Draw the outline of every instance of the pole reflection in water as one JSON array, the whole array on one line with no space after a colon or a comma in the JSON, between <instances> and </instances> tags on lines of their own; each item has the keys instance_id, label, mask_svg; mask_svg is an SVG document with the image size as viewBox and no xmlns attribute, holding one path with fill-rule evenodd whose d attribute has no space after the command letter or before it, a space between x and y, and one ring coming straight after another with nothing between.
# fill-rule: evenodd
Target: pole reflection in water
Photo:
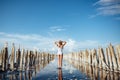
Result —
<instances>
[{"instance_id":1,"label":"pole reflection in water","mask_svg":"<svg viewBox=\"0 0 120 80\"><path fill-rule=\"evenodd\" d=\"M75 61L71 59L72 60L68 59L70 60L65 60L69 63L81 72L85 74L89 77L92 79L90 80L120 80L120 73L118 72L107 71L99 68L97 67L93 67L95 66L90 65L87 63L86 63L79 61Z\"/></svg>"},{"instance_id":2,"label":"pole reflection in water","mask_svg":"<svg viewBox=\"0 0 120 80\"><path fill-rule=\"evenodd\" d=\"M62 69L58 69L58 80L63 80L62 77Z\"/></svg>"}]
</instances>

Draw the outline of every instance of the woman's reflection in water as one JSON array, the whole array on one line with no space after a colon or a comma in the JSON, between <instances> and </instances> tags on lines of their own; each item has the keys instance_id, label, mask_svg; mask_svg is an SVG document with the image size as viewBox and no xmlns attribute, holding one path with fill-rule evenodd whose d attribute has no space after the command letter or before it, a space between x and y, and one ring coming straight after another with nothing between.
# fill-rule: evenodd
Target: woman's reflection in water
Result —
<instances>
[{"instance_id":1,"label":"woman's reflection in water","mask_svg":"<svg viewBox=\"0 0 120 80\"><path fill-rule=\"evenodd\" d=\"M58 69L58 80L63 80L62 77L62 69Z\"/></svg>"}]
</instances>

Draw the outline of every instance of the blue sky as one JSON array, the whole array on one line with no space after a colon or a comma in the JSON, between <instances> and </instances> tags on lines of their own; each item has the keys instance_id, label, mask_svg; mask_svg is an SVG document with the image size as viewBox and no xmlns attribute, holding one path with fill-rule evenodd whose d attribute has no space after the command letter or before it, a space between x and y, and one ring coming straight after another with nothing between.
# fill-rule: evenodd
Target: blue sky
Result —
<instances>
[{"instance_id":1,"label":"blue sky","mask_svg":"<svg viewBox=\"0 0 120 80\"><path fill-rule=\"evenodd\" d=\"M10 46L13 41L16 45L17 47L20 43L20 45L25 48L37 48L42 50L46 50L53 51L55 50L54 41L61 39L67 41L66 50L70 51L79 50L77 49L91 48L95 47L96 48L99 46L103 46L103 47L109 44L110 42L115 45L120 43L120 0L0 0L0 46L4 46L2 45L7 41Z\"/></svg>"}]
</instances>

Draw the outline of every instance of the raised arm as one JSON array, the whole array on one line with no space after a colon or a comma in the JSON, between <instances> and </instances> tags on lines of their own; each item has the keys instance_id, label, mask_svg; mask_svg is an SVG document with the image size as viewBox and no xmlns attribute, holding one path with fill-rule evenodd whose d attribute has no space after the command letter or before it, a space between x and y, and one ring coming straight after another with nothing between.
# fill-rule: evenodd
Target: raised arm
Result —
<instances>
[{"instance_id":1,"label":"raised arm","mask_svg":"<svg viewBox=\"0 0 120 80\"><path fill-rule=\"evenodd\" d=\"M65 46L67 42L65 41L63 41L63 46Z\"/></svg>"},{"instance_id":2,"label":"raised arm","mask_svg":"<svg viewBox=\"0 0 120 80\"><path fill-rule=\"evenodd\" d=\"M58 42L56 41L55 40L55 45L59 46L58 45Z\"/></svg>"}]
</instances>

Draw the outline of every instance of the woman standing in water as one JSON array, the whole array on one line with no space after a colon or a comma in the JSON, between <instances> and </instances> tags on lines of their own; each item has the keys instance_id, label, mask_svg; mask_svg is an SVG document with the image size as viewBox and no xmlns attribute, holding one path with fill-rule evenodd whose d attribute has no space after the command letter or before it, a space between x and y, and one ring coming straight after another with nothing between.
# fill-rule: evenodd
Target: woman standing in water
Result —
<instances>
[{"instance_id":1,"label":"woman standing in water","mask_svg":"<svg viewBox=\"0 0 120 80\"><path fill-rule=\"evenodd\" d=\"M58 68L61 69L62 68L62 64L63 54L63 49L66 43L66 41L64 41L58 40L60 41L56 41L55 44L56 44L58 48L58 53L57 51L58 57Z\"/></svg>"}]
</instances>

